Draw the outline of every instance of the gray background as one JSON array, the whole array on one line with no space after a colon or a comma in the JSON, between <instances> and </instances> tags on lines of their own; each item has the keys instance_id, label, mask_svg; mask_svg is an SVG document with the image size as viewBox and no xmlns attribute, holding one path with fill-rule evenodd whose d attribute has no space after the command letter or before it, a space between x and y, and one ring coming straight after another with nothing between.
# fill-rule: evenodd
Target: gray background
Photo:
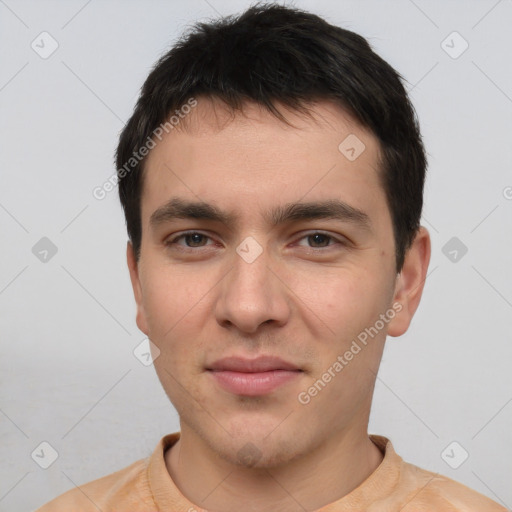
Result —
<instances>
[{"instance_id":1,"label":"gray background","mask_svg":"<svg viewBox=\"0 0 512 512\"><path fill-rule=\"evenodd\" d=\"M91 193L114 173L113 154L119 132L131 113L138 91L153 63L192 21L242 11L249 1L191 0L187 2L153 1L28 1L0 0L0 173L0 335L0 511L29 511L68 489L121 468L151 453L161 435L178 430L177 416L160 387L152 366L146 367L131 352L145 337L135 326L135 308L125 260L126 232L116 189L100 202ZM389 338L376 388L370 431L390 437L402 458L432 471L441 472L512 508L512 336L511 332L512 294L511 248L512 218L512 73L510 64L512 0L452 1L356 1L314 0L294 3L367 37L377 51L405 76L421 123L430 163L423 222L433 237L433 255L423 300L410 331L403 338ZM44 471L30 455L45 440L60 453L56 461ZM48 237L59 251L43 263L31 250L42 237ZM40 41L45 30L58 42L59 48L45 60L31 48L31 43L50 49L50 40ZM456 470L451 467L462 460L464 449L470 456ZM461 243L469 250L462 256Z\"/></svg>"}]
</instances>

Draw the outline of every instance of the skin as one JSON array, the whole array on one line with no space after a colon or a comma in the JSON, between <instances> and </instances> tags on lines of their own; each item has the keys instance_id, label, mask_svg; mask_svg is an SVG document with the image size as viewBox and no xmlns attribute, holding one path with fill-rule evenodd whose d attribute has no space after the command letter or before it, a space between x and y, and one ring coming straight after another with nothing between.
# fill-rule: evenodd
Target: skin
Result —
<instances>
[{"instance_id":1,"label":"skin","mask_svg":"<svg viewBox=\"0 0 512 512\"><path fill-rule=\"evenodd\" d=\"M141 205L142 239L140 260L136 263L130 242L127 248L127 259L137 307L137 325L161 351L154 363L159 379L180 417L181 439L165 455L168 472L182 493L199 508L220 512L245 510L274 511L314 510L343 497L364 481L382 461L382 454L368 437L367 429L373 390L386 336L399 336L406 331L420 301L430 256L429 232L421 228L407 253L401 273L396 272L392 221L379 176L377 139L334 103L322 101L312 104L313 119L282 108L291 128L257 105L246 104L243 112L230 117L218 103L202 98L180 128L172 131L148 154ZM206 367L219 358L235 355L252 358L262 354L278 356L303 370L295 378L265 396L237 396L220 388ZM272 227L263 214L280 204L338 199L365 213L370 223L365 227L345 219L300 220ZM149 217L172 197L210 203L239 217L236 225L201 219L177 219L152 227ZM402 308L306 406L296 397L315 383L360 334L395 304ZM351 162L337 148L350 133L365 143L365 150ZM235 251L246 237L253 237L264 251L250 264ZM174 238L187 230L197 231L204 236ZM240 459L250 449L257 457ZM328 236L310 237L318 230Z\"/></svg>"}]
</instances>

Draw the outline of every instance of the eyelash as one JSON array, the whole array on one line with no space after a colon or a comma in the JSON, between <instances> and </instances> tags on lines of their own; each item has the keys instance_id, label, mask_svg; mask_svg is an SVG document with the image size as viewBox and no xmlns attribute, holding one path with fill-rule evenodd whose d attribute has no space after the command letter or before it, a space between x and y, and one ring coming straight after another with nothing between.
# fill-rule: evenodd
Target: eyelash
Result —
<instances>
[{"instance_id":1,"label":"eyelash","mask_svg":"<svg viewBox=\"0 0 512 512\"><path fill-rule=\"evenodd\" d=\"M191 247L185 246L180 246L177 241L191 235L201 235L201 236L211 240L212 238L205 234L198 231L189 231L180 234L164 242L167 247L174 246L179 247L178 251L179 250L187 252L195 252L195 249L201 249L208 246ZM328 233L321 231L313 231L301 237L299 240L307 239L309 237L316 235L321 235L325 237L330 241L334 241L336 244L330 244L326 246L322 247L308 247L308 249L315 251L328 249L330 247L337 244L341 246L346 246L347 242L339 239Z\"/></svg>"}]
</instances>

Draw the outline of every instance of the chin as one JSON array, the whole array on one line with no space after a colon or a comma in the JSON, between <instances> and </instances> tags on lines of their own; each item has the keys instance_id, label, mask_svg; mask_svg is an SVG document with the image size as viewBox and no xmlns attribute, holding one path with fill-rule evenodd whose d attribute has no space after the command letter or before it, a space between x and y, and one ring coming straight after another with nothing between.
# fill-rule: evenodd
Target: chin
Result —
<instances>
[{"instance_id":1,"label":"chin","mask_svg":"<svg viewBox=\"0 0 512 512\"><path fill-rule=\"evenodd\" d=\"M278 467L289 463L300 455L297 444L296 439L292 442L288 442L278 439L272 441L268 440L262 442L260 437L252 440L249 438L241 442L239 441L229 446L222 447L220 452L218 446L216 446L218 455L229 463L241 468L266 470Z\"/></svg>"},{"instance_id":2,"label":"chin","mask_svg":"<svg viewBox=\"0 0 512 512\"><path fill-rule=\"evenodd\" d=\"M228 435L224 430L210 430L201 432L200 435L213 452L222 459L240 468L269 469L285 465L315 448L315 439L310 439L306 432L305 425L286 425L282 418L278 421L274 417L252 422L246 417L232 421L227 429L232 435Z\"/></svg>"}]
</instances>

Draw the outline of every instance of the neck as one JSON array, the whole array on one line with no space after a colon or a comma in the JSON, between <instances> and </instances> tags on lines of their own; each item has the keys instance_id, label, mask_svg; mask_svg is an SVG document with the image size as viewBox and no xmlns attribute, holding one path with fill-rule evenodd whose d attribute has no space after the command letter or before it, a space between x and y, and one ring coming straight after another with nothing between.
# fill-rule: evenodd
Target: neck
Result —
<instances>
[{"instance_id":1,"label":"neck","mask_svg":"<svg viewBox=\"0 0 512 512\"><path fill-rule=\"evenodd\" d=\"M320 445L313 451L282 466L269 468L242 468L231 464L210 451L194 432L182 426L180 439L165 455L167 469L175 484L184 496L199 507L216 512L238 512L242 509L262 512L279 510L285 512L301 512L318 509L347 495L371 475L382 461L383 455L369 438L366 432L344 432Z\"/></svg>"}]
</instances>

